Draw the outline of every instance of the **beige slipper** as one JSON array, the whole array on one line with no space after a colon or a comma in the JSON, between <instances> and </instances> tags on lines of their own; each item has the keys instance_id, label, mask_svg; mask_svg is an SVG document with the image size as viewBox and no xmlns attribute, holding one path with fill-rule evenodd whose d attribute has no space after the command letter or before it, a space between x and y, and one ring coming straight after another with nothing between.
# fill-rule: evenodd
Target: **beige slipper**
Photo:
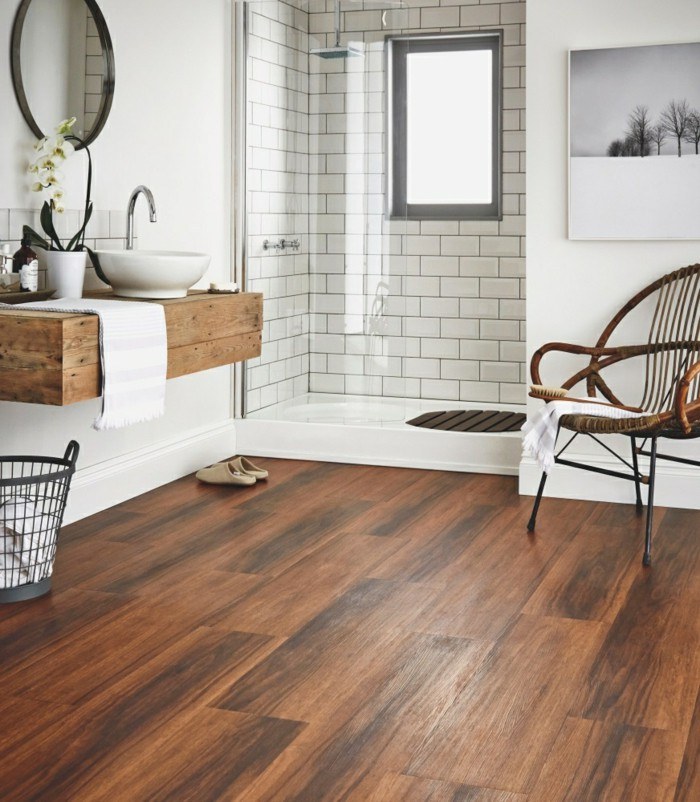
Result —
<instances>
[{"instance_id":1,"label":"beige slipper","mask_svg":"<svg viewBox=\"0 0 700 802\"><path fill-rule=\"evenodd\" d=\"M257 466L245 457L238 456L229 461L228 464L232 470L252 476L259 480L263 480L267 479L269 475L268 471Z\"/></svg>"},{"instance_id":2,"label":"beige slipper","mask_svg":"<svg viewBox=\"0 0 700 802\"><path fill-rule=\"evenodd\" d=\"M256 477L238 470L229 463L218 463L202 469L196 473L196 478L205 483L221 485L227 485L250 486L256 484Z\"/></svg>"}]
</instances>

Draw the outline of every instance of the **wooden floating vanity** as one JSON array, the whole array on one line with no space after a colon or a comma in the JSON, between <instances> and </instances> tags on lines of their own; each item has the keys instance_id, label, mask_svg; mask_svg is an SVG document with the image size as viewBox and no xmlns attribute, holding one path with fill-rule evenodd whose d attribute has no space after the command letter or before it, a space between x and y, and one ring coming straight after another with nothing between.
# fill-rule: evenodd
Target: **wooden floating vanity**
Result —
<instances>
[{"instance_id":1,"label":"wooden floating vanity","mask_svg":"<svg viewBox=\"0 0 700 802\"><path fill-rule=\"evenodd\" d=\"M101 373L98 343L98 318L94 315L28 311L17 308L0 310L0 400L62 406L101 396ZM262 310L262 295L258 293L212 294L202 291L191 291L186 298L152 301L164 305L168 338L168 378L173 378L253 358L261 354ZM85 297L116 298L110 293L96 293Z\"/></svg>"}]
</instances>

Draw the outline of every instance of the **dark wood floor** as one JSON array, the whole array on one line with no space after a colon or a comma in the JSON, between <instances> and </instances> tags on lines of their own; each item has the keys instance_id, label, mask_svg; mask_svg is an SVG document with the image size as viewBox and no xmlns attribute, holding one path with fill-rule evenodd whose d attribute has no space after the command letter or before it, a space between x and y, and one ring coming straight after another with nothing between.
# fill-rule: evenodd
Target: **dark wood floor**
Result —
<instances>
[{"instance_id":1,"label":"dark wood floor","mask_svg":"<svg viewBox=\"0 0 700 802\"><path fill-rule=\"evenodd\" d=\"M652 569L641 567L642 524L632 507L546 499L536 537L524 534L530 500L519 498L512 478L261 459L273 476L250 489L207 487L189 477L64 529L50 598L0 608L0 797L13 802L191 800L370 800L374 802L675 801L700 799L700 512L659 510Z\"/></svg>"}]
</instances>

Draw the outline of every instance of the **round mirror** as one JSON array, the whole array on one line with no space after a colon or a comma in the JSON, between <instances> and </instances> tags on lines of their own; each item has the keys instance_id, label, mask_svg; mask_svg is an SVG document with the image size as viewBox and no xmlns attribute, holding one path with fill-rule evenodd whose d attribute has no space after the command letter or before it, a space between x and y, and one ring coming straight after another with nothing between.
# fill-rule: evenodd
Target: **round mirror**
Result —
<instances>
[{"instance_id":1,"label":"round mirror","mask_svg":"<svg viewBox=\"0 0 700 802\"><path fill-rule=\"evenodd\" d=\"M96 138L104 126L112 104L114 89L114 58L111 40L105 20L95 0L22 0L14 23L11 47L11 61L14 89L24 118L38 138L51 133L61 120L76 116L74 132L89 145Z\"/></svg>"}]
</instances>

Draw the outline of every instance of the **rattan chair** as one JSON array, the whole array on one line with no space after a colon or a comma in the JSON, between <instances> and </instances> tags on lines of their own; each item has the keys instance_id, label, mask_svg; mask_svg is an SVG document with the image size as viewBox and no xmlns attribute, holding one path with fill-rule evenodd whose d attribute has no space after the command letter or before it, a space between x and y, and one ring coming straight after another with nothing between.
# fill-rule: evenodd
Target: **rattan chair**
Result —
<instances>
[{"instance_id":1,"label":"rattan chair","mask_svg":"<svg viewBox=\"0 0 700 802\"><path fill-rule=\"evenodd\" d=\"M657 453L657 441L661 438L680 440L700 437L700 263L674 271L659 279L634 296L613 318L592 348L556 342L545 345L534 354L530 365L533 384L541 385L540 364L544 355L553 351L590 356L589 364L561 385L567 391L584 380L588 397L597 398L598 391L606 402L647 414L622 420L574 414L562 416L559 426L575 434L556 455L556 463L633 481L635 485L637 512L643 513L641 485L648 485L646 533L643 563L650 566L656 462L660 459L700 467L699 461ZM641 404L634 406L624 404L610 388L603 376L604 370L620 362L638 357L645 382ZM589 435L623 463L630 471L615 471L562 458L563 453L578 435ZM610 339L623 320L648 298L651 311L651 320L647 344L632 346L609 346ZM631 438L631 464L598 439L598 435L621 434ZM533 532L547 477L543 472L528 528ZM649 475L641 473L638 459L641 454L650 458Z\"/></svg>"}]
</instances>

